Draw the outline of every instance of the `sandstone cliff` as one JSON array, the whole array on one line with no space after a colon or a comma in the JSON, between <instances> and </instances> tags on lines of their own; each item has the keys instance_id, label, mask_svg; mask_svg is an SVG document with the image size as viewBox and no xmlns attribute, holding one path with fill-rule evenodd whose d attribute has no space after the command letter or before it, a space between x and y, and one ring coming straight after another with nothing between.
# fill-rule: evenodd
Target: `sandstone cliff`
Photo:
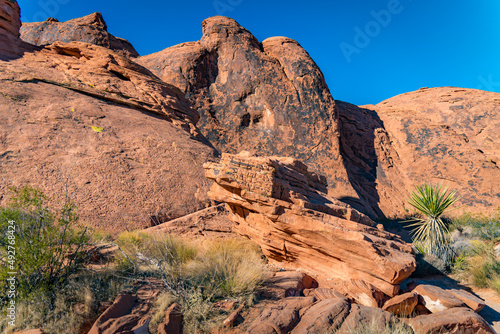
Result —
<instances>
[{"instance_id":1,"label":"sandstone cliff","mask_svg":"<svg viewBox=\"0 0 500 334\"><path fill-rule=\"evenodd\" d=\"M453 88L426 89L392 98L377 105L361 107L333 100L320 70L308 54L296 41L283 37L268 38L261 43L249 32L232 19L221 17L213 17L203 21L203 36L200 41L180 44L136 60L165 81L180 88L200 113L199 130L222 152L235 153L244 150L263 155L280 155L294 157L306 162L312 169L326 176L329 184L329 193L373 217L390 217L407 215L409 209L406 204L408 193L417 184L425 182L442 182L459 191L463 211L494 211L500 204L499 191L500 171L496 165L500 153L497 136L500 119L499 106L500 94Z\"/></svg>"},{"instance_id":2,"label":"sandstone cliff","mask_svg":"<svg viewBox=\"0 0 500 334\"><path fill-rule=\"evenodd\" d=\"M232 19L224 17L213 17L203 21L203 36L200 41L180 44L151 55L141 57L136 61L145 66L165 81L180 88L198 111L201 117L198 125L201 131L220 152L235 153L245 150L264 155L277 155L294 157L308 163L313 169L326 175L333 194L338 197L358 198L351 185L340 153L338 111L320 70L308 54L296 41L283 37L270 38L261 43L249 32ZM377 215L371 209L370 214Z\"/></svg>"},{"instance_id":3,"label":"sandstone cliff","mask_svg":"<svg viewBox=\"0 0 500 334\"><path fill-rule=\"evenodd\" d=\"M8 187L29 184L39 187L57 203L67 193L78 206L81 220L87 224L113 232L139 228L155 220L167 220L194 212L205 206L208 182L203 175L202 163L217 155L196 130L198 115L178 89L161 81L147 70L126 58L104 47L80 42L65 43L56 42L44 48L30 46L11 34L1 42L0 59L9 59L0 63L0 199L4 205L8 198ZM19 22L19 8L17 11L11 20ZM3 9L12 2L1 0Z\"/></svg>"}]
</instances>

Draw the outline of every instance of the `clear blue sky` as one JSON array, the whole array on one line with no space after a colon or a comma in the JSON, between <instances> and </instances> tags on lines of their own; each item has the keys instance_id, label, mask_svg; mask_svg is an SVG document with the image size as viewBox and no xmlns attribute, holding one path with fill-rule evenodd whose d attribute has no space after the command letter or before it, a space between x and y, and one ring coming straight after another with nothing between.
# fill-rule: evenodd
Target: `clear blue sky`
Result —
<instances>
[{"instance_id":1,"label":"clear blue sky","mask_svg":"<svg viewBox=\"0 0 500 334\"><path fill-rule=\"evenodd\" d=\"M220 14L234 18L261 41L270 36L285 36L295 39L307 50L323 71L334 98L357 104L377 103L387 98L422 87L453 86L481 89L500 92L500 0L380 0L333 0L329 1L218 0L162 1L98 0L17 0L22 9L22 20L26 22L39 21L51 16L63 21L100 11L108 24L109 31L115 35L129 40L142 56L182 42L198 40L201 36L201 23L204 18Z\"/></svg>"}]
</instances>

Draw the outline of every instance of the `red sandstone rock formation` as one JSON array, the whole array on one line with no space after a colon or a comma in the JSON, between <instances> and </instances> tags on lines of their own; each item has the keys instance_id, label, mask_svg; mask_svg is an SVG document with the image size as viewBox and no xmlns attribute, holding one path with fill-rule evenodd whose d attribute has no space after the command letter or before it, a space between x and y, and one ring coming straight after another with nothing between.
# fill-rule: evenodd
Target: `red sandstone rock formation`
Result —
<instances>
[{"instance_id":1,"label":"red sandstone rock formation","mask_svg":"<svg viewBox=\"0 0 500 334\"><path fill-rule=\"evenodd\" d=\"M2 206L9 200L8 187L28 185L40 187L51 199L56 207L66 192L78 206L78 212L82 222L115 233L128 229L136 229L150 224L150 219L163 221L179 217L204 208L208 201L206 197L209 182L204 178L202 164L217 154L198 133L195 124L199 116L178 89L161 81L146 69L104 47L80 42L65 43L57 42L45 48L31 46L4 32L0 50L0 62L0 198ZM19 11L11 19L19 21ZM2 2L2 9L12 2Z\"/></svg>"},{"instance_id":2,"label":"red sandstone rock formation","mask_svg":"<svg viewBox=\"0 0 500 334\"><path fill-rule=\"evenodd\" d=\"M315 170L327 176L334 195L338 197L355 198L359 197L351 186L340 150L339 137L338 111L320 70L308 54L296 41L283 37L273 37L260 43L253 35L232 19L224 17L212 17L203 21L203 36L200 41L180 44L151 55L140 57L137 62L148 68L166 82L178 87L185 93L201 116L198 126L202 132L220 152L235 153L245 150L262 155L291 156L306 162ZM377 215L371 208L369 213Z\"/></svg>"},{"instance_id":3,"label":"red sandstone rock formation","mask_svg":"<svg viewBox=\"0 0 500 334\"><path fill-rule=\"evenodd\" d=\"M46 46L58 41L67 43L75 41L85 42L105 47L121 55L129 57L138 57L139 55L132 45L125 39L115 37L107 31L107 26L101 14L99 13L94 13L87 16L63 22L59 22L58 20L51 18L44 22L23 23L20 31L21 39L30 44L41 46Z\"/></svg>"},{"instance_id":4,"label":"red sandstone rock formation","mask_svg":"<svg viewBox=\"0 0 500 334\"><path fill-rule=\"evenodd\" d=\"M398 285L414 271L416 263L410 245L403 242L398 236L372 227L374 223L367 217L343 203L327 196L325 178L314 173L308 172L307 167L299 161L291 158L270 157L266 158L251 157L247 154L235 155L223 154L220 164L209 163L205 165L207 177L215 181L209 193L209 197L214 200L227 203L232 213L234 223L233 230L242 235L247 236L259 244L269 260L283 267L307 270L319 276L319 280L326 283L333 278L341 281L344 286L339 289L355 298L360 303L372 306L378 306L386 296L395 296L399 289Z\"/></svg>"}]
</instances>

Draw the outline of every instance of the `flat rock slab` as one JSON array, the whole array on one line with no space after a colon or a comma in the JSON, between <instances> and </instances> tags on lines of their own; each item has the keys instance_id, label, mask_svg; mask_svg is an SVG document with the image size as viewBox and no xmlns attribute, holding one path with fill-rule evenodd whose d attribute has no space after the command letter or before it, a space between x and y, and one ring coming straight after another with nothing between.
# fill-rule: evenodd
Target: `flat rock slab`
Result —
<instances>
[{"instance_id":1,"label":"flat rock slab","mask_svg":"<svg viewBox=\"0 0 500 334\"><path fill-rule=\"evenodd\" d=\"M306 274L298 271L281 271L275 273L273 277L266 282L266 286L262 293L263 297L267 299L280 299L295 296L300 296L304 289L309 289L317 287L317 282L313 278Z\"/></svg>"},{"instance_id":2,"label":"flat rock slab","mask_svg":"<svg viewBox=\"0 0 500 334\"><path fill-rule=\"evenodd\" d=\"M454 308L428 315L424 315L408 319L407 322L413 329L416 334L436 334L441 333L464 334L487 334L489 333L496 334L492 327L480 316L469 308L462 307L460 308Z\"/></svg>"},{"instance_id":3,"label":"flat rock slab","mask_svg":"<svg viewBox=\"0 0 500 334\"><path fill-rule=\"evenodd\" d=\"M362 333L374 330L377 330L381 332L399 323L399 319L391 313L378 308L364 306L352 303L350 313L336 333L337 334L341 334Z\"/></svg>"},{"instance_id":4,"label":"flat rock slab","mask_svg":"<svg viewBox=\"0 0 500 334\"><path fill-rule=\"evenodd\" d=\"M485 301L469 292L459 289L450 289L449 292L459 299L464 303L470 308L476 312L478 312L482 310L485 306Z\"/></svg>"},{"instance_id":5,"label":"flat rock slab","mask_svg":"<svg viewBox=\"0 0 500 334\"><path fill-rule=\"evenodd\" d=\"M325 300L326 299L345 298L345 295L333 289L323 288L317 288L313 289L305 289L302 293L306 296L313 296L319 301Z\"/></svg>"},{"instance_id":6,"label":"flat rock slab","mask_svg":"<svg viewBox=\"0 0 500 334\"><path fill-rule=\"evenodd\" d=\"M431 285L422 285L424 284L418 286L412 291L418 294L421 298L421 303L429 310L434 313L440 312L452 308L462 307L466 306L461 300L456 297L451 293L439 287Z\"/></svg>"}]
</instances>

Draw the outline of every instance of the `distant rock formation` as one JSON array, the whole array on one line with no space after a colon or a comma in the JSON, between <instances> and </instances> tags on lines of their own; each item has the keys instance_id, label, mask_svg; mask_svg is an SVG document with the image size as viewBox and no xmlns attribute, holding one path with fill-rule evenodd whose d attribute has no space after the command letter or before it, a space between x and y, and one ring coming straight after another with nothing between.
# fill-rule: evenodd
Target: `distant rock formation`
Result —
<instances>
[{"instance_id":1,"label":"distant rock formation","mask_svg":"<svg viewBox=\"0 0 500 334\"><path fill-rule=\"evenodd\" d=\"M203 21L203 36L200 41L180 44L136 60L165 81L180 88L200 113L199 129L220 152L235 153L243 149L257 154L291 156L306 162L314 170L326 176L329 182L329 193L374 218L402 216L408 214L407 195L416 184L427 182L441 182L459 190L463 211L492 211L500 206L499 186L500 170L497 165L500 154L498 134L500 94L454 88L426 89L398 96L374 106L361 107L333 100L320 70L308 54L296 41L283 37L272 37L260 43L252 34L230 18L213 17Z\"/></svg>"},{"instance_id":2,"label":"distant rock formation","mask_svg":"<svg viewBox=\"0 0 500 334\"><path fill-rule=\"evenodd\" d=\"M478 90L449 87L422 89L391 98L376 105L359 106L337 101L341 124L341 148L345 159L350 181L360 194L364 194L366 203L376 203L386 216L404 216L409 208L406 203L409 191L416 185L424 182L443 183L457 190L461 198L456 210L450 214L459 214L464 211L473 212L491 212L500 207L500 131L500 94Z\"/></svg>"},{"instance_id":3,"label":"distant rock formation","mask_svg":"<svg viewBox=\"0 0 500 334\"><path fill-rule=\"evenodd\" d=\"M399 284L415 270L416 264L411 245L405 243L397 236L373 227L375 223L367 217L343 203L326 195L326 178L307 171L307 167L299 161L291 158L267 157L250 157L247 152L239 155L223 154L220 164L211 163L205 164L206 177L215 181L209 193L209 197L214 200L227 203L230 209L234 223L233 230L237 233L248 237L260 245L267 258L280 267L306 270L312 274L317 275L324 285L333 284L336 280L342 282L336 288L356 299L360 303L368 306L381 307L386 298L395 296L399 290Z\"/></svg>"},{"instance_id":4,"label":"distant rock formation","mask_svg":"<svg viewBox=\"0 0 500 334\"><path fill-rule=\"evenodd\" d=\"M304 49L296 41L283 37L270 38L261 43L248 31L232 19L218 16L206 19L203 23L203 36L200 41L180 44L151 55L140 57L137 61L165 81L180 88L202 116L198 125L201 131L220 152L235 153L245 150L262 155L277 155L294 157L306 162L315 170L327 176L333 194L338 197L359 198L349 181L340 150L338 111L319 68ZM370 209L372 216L378 214Z\"/></svg>"},{"instance_id":5,"label":"distant rock formation","mask_svg":"<svg viewBox=\"0 0 500 334\"><path fill-rule=\"evenodd\" d=\"M22 40L31 44L39 46L46 46L58 41L66 43L76 41L84 42L105 47L123 56L130 57L138 57L139 55L131 43L124 39L116 37L111 34L107 31L107 26L101 14L102 13L94 13L84 17L75 19L64 22L60 22L56 19L50 18L43 22L23 23L20 31Z\"/></svg>"}]
</instances>

